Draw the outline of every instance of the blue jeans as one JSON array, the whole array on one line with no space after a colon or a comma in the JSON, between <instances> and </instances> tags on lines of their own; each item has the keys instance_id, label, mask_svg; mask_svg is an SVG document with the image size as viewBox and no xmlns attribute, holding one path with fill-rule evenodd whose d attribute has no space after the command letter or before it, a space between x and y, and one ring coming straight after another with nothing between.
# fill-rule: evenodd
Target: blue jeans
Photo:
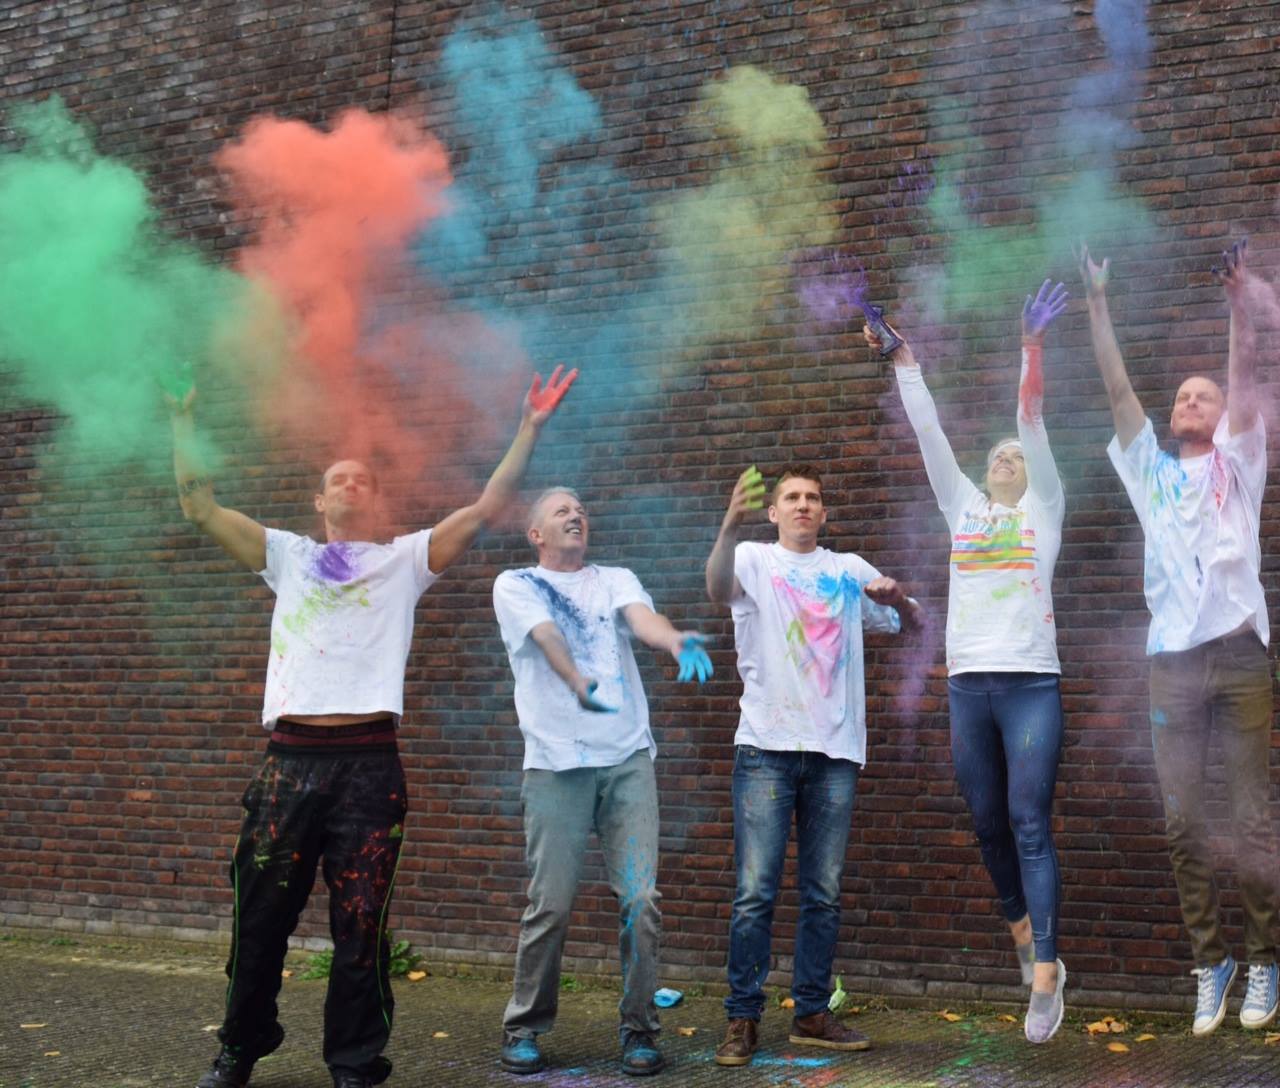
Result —
<instances>
[{"instance_id":1,"label":"blue jeans","mask_svg":"<svg viewBox=\"0 0 1280 1088\"><path fill-rule=\"evenodd\" d=\"M1051 808L1063 736L1063 722L1058 675L1044 673L973 672L949 678L952 758L957 779L970 811L984 862L995 886L1005 918L1012 923L1029 914L1038 962L1051 962L1055 959L1060 890L1059 869L1050 826Z\"/></svg>"},{"instance_id":2,"label":"blue jeans","mask_svg":"<svg viewBox=\"0 0 1280 1088\"><path fill-rule=\"evenodd\" d=\"M839 926L839 897L859 767L854 762L811 752L769 751L749 746L737 746L732 783L736 885L731 924L728 973L730 992L724 1003L729 1019L760 1019L765 1001L763 986L769 971L773 913L794 812L797 828L797 861L800 908L795 947L792 991L796 1016L807 1016L826 1008L829 1001L831 968Z\"/></svg>"}]
</instances>

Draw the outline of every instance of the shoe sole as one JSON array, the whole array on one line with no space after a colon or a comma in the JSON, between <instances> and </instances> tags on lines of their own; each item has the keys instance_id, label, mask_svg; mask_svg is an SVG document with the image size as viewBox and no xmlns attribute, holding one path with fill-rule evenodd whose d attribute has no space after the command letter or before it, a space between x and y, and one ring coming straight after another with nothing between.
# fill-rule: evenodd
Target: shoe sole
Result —
<instances>
[{"instance_id":1,"label":"shoe sole","mask_svg":"<svg viewBox=\"0 0 1280 1088\"><path fill-rule=\"evenodd\" d=\"M1214 1019L1207 1025L1201 1028L1196 1028L1193 1022L1193 1036L1202 1037L1213 1033L1221 1024L1226 1016L1229 992L1237 977L1238 963L1233 969L1229 978L1223 988L1223 996Z\"/></svg>"},{"instance_id":2,"label":"shoe sole","mask_svg":"<svg viewBox=\"0 0 1280 1088\"><path fill-rule=\"evenodd\" d=\"M546 1069L547 1063L543 1062L535 1066L510 1064L500 1060L500 1066L506 1072L516 1075L531 1075L539 1073Z\"/></svg>"},{"instance_id":3,"label":"shoe sole","mask_svg":"<svg viewBox=\"0 0 1280 1088\"><path fill-rule=\"evenodd\" d=\"M654 1075L661 1072L666 1066L666 1062L664 1061L655 1065L642 1068L635 1068L622 1065L622 1072L628 1076L639 1077Z\"/></svg>"},{"instance_id":4,"label":"shoe sole","mask_svg":"<svg viewBox=\"0 0 1280 1088\"><path fill-rule=\"evenodd\" d=\"M717 1054L714 1057L715 1064L727 1067L738 1067L747 1065L751 1062L753 1055L749 1055L744 1057L730 1056L722 1056Z\"/></svg>"},{"instance_id":5,"label":"shoe sole","mask_svg":"<svg viewBox=\"0 0 1280 1088\"><path fill-rule=\"evenodd\" d=\"M839 1043L817 1038L801 1036L791 1034L788 1041L794 1045L802 1045L847 1052L870 1050L872 1045L870 1039L851 1043Z\"/></svg>"}]
</instances>

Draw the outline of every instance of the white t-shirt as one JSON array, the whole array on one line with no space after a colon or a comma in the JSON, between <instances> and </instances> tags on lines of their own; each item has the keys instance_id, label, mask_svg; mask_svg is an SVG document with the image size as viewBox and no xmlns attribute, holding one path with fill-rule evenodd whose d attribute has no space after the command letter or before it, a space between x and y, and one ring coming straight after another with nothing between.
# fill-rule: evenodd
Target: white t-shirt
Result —
<instances>
[{"instance_id":1,"label":"white t-shirt","mask_svg":"<svg viewBox=\"0 0 1280 1088\"><path fill-rule=\"evenodd\" d=\"M629 604L640 603L652 609L654 603L631 571L622 568L588 565L575 572L552 571L541 566L500 573L493 586L494 607L515 680L514 695L519 724L525 743L524 768L558 771L584 767L616 767L639 750L647 748L652 759L656 754L646 700L631 645L631 631L620 611ZM555 673L540 647L528 636L534 627L549 621L555 623L566 642L579 673L599 683L593 696L605 705L618 708L617 714L584 710L569 686Z\"/></svg>"},{"instance_id":2,"label":"white t-shirt","mask_svg":"<svg viewBox=\"0 0 1280 1088\"><path fill-rule=\"evenodd\" d=\"M1060 673L1052 589L1053 572L1061 545L1065 498L1040 413L1039 397L1027 396L1028 363L1024 349L1022 394L1017 426L1027 477L1027 489L1013 508L992 501L963 473L941 428L934 403L918 367L894 366L905 411L915 431L932 489L952 535L946 638L947 675L982 671Z\"/></svg>"},{"instance_id":3,"label":"white t-shirt","mask_svg":"<svg viewBox=\"0 0 1280 1088\"><path fill-rule=\"evenodd\" d=\"M1270 639L1264 593L1260 581L1260 513L1266 473L1265 429L1260 413L1252 428L1232 437L1225 411L1214 434L1214 452L1180 460L1159 449L1150 418L1124 451L1114 436L1107 449L1143 527L1145 537L1144 590L1152 618L1146 646L1147 654L1183 651L1229 633L1247 621L1265 646Z\"/></svg>"},{"instance_id":4,"label":"white t-shirt","mask_svg":"<svg viewBox=\"0 0 1280 1088\"><path fill-rule=\"evenodd\" d=\"M397 538L390 544L363 542L333 542L323 545L308 537L273 529L266 529L266 568L259 573L276 594L262 721L270 728L280 716L390 712L398 721L403 711L404 676L412 637L415 605L422 594L438 577L428 567L430 529Z\"/></svg>"},{"instance_id":5,"label":"white t-shirt","mask_svg":"<svg viewBox=\"0 0 1280 1088\"><path fill-rule=\"evenodd\" d=\"M744 686L735 743L770 750L810 751L866 764L866 741L863 630L893 632L901 630L897 611L866 599L861 588L880 575L876 569L856 554L840 554L820 547L809 553L791 552L778 543L741 542L735 549L735 576L743 591L731 601L739 670Z\"/></svg>"}]
</instances>

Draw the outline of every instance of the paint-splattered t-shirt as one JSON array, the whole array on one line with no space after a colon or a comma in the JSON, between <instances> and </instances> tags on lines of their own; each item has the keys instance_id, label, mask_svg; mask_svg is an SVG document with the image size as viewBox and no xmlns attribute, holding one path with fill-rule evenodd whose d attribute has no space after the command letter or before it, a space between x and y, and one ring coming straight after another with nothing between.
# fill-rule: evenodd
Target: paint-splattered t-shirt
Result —
<instances>
[{"instance_id":1,"label":"paint-splattered t-shirt","mask_svg":"<svg viewBox=\"0 0 1280 1088\"><path fill-rule=\"evenodd\" d=\"M897 611L867 599L861 588L880 575L876 569L856 554L841 554L820 547L809 553L791 552L778 543L741 542L735 549L735 576L743 591L731 601L739 670L744 688L735 743L770 750L810 751L866 764L865 688L863 654L863 630L898 633L901 625Z\"/></svg>"},{"instance_id":2,"label":"paint-splattered t-shirt","mask_svg":"<svg viewBox=\"0 0 1280 1088\"><path fill-rule=\"evenodd\" d=\"M1039 366L1030 367L1024 350L1022 388L1017 423L1027 477L1027 489L1013 508L991 501L960 468L939 421L937 411L918 366L895 366L896 379L906 413L916 434L930 484L951 533L950 571L946 639L948 675L982 671L1060 673L1051 583L1062 537L1066 501L1041 417L1038 395L1029 396L1028 377L1038 378Z\"/></svg>"},{"instance_id":3,"label":"paint-splattered t-shirt","mask_svg":"<svg viewBox=\"0 0 1280 1088\"><path fill-rule=\"evenodd\" d=\"M636 602L652 609L653 602L631 570L588 565L575 572L552 571L540 566L501 573L493 585L494 606L515 679L515 704L525 747L524 768L558 771L582 767L614 767L642 748L656 756L647 705L631 644L631 631L620 610ZM555 673L540 647L528 636L533 629L544 622L553 622L564 637L579 673L599 683L594 696L605 705L618 708L617 714L583 710L569 686Z\"/></svg>"},{"instance_id":4,"label":"paint-splattered t-shirt","mask_svg":"<svg viewBox=\"0 0 1280 1088\"><path fill-rule=\"evenodd\" d=\"M420 596L438 578L428 567L430 529L397 538L390 543L333 542L323 545L308 537L273 529L266 529L267 567L259 574L276 593L263 713L264 725L270 727L281 716L390 712L398 719L403 711L404 675L412 637L415 607Z\"/></svg>"},{"instance_id":5,"label":"paint-splattered t-shirt","mask_svg":"<svg viewBox=\"0 0 1280 1088\"><path fill-rule=\"evenodd\" d=\"M1247 622L1265 645L1269 639L1268 617L1260 577L1260 513L1266 473L1265 429L1259 413L1253 428L1231 436L1225 411L1214 435L1214 450L1209 454L1178 460L1160 449L1150 420L1123 451L1116 436L1107 449L1144 529L1144 591L1152 617L1146 648L1148 654L1183 651L1231 632Z\"/></svg>"}]
</instances>

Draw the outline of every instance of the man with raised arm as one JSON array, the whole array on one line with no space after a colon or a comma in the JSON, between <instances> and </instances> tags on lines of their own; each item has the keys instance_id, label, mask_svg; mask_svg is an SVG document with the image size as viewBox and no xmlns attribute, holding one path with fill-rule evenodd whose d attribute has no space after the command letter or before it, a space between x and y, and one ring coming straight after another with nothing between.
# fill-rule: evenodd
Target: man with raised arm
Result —
<instances>
[{"instance_id":1,"label":"man with raised arm","mask_svg":"<svg viewBox=\"0 0 1280 1088\"><path fill-rule=\"evenodd\" d=\"M538 566L503 572L494 583L494 606L515 679L515 704L525 747L521 795L530 881L527 907L521 920L513 994L505 1012L501 1066L510 1073L535 1074L547 1065L537 1037L551 1029L557 1012L562 950L590 833L595 830L620 913L622 1071L636 1076L656 1074L665 1063L656 1041L659 1025L653 996L657 987L660 919L656 886L659 819L653 761L657 750L649 725L648 708L631 645L631 636L678 661L680 681L711 676L711 665L696 631L679 631L660 613L631 570L585 563L590 521L578 494L567 486L544 490L531 507L527 537L538 557Z\"/></svg>"},{"instance_id":2,"label":"man with raised arm","mask_svg":"<svg viewBox=\"0 0 1280 1088\"><path fill-rule=\"evenodd\" d=\"M1259 285L1246 269L1246 247L1243 241L1224 254L1224 267L1214 270L1224 286L1230 309L1227 395L1207 376L1190 376L1178 387L1169 424L1179 455L1165 454L1131 386L1111 322L1105 293L1110 261L1097 265L1083 247L1080 264L1087 295L1095 357L1108 394L1117 432L1107 450L1137 513L1145 535L1145 595L1152 617L1146 649L1150 659L1150 714L1155 762L1163 796L1171 860L1183 917L1190 935L1198 987L1193 1033L1206 1036L1221 1024L1238 967L1224 940L1204 801L1205 769L1211 731L1217 733L1224 760L1245 925L1249 980L1239 1019L1246 1029L1270 1024L1277 1012L1276 920L1276 851L1268 810L1272 688L1267 649L1269 629L1260 571L1259 519L1266 472L1265 432L1257 400L1254 316L1250 296Z\"/></svg>"},{"instance_id":3,"label":"man with raised arm","mask_svg":"<svg viewBox=\"0 0 1280 1088\"><path fill-rule=\"evenodd\" d=\"M797 876L800 898L791 993L795 1003L790 1043L846 1051L868 1049L871 1040L842 1024L829 1012L831 971L839 925L841 883L858 774L866 759L863 631L896 632L919 625L919 607L900 586L857 555L835 553L817 545L826 514L819 473L807 464L782 468L767 514L779 533L776 543L737 542L746 513L763 505L764 481L754 466L740 475L705 570L709 599L731 606L743 692L732 783L736 885L730 932L726 1035L714 1054L717 1065L748 1065L755 1050L770 962L773 912L793 816L797 826Z\"/></svg>"},{"instance_id":4,"label":"man with raised arm","mask_svg":"<svg viewBox=\"0 0 1280 1088\"><path fill-rule=\"evenodd\" d=\"M535 375L515 440L477 499L428 529L379 543L379 484L368 466L357 460L338 460L325 471L313 504L323 520L326 543L263 526L243 514L220 506L200 466L192 410L194 389L181 401L171 400L176 475L183 514L244 566L260 574L276 593L262 723L272 731L265 760L244 796L245 815L231 870L235 906L221 1051L196 1088L244 1088L256 1061L277 1048L284 1038L276 1003L288 941L308 898L319 863L330 892L330 923L334 949L325 1008L323 1056L337 1088L366 1088L386 1080L392 1065L381 1053L389 1037L393 1015L386 922L408 803L396 742L416 602L421 595L513 501L541 429L578 374L557 368L545 389Z\"/></svg>"}]
</instances>

